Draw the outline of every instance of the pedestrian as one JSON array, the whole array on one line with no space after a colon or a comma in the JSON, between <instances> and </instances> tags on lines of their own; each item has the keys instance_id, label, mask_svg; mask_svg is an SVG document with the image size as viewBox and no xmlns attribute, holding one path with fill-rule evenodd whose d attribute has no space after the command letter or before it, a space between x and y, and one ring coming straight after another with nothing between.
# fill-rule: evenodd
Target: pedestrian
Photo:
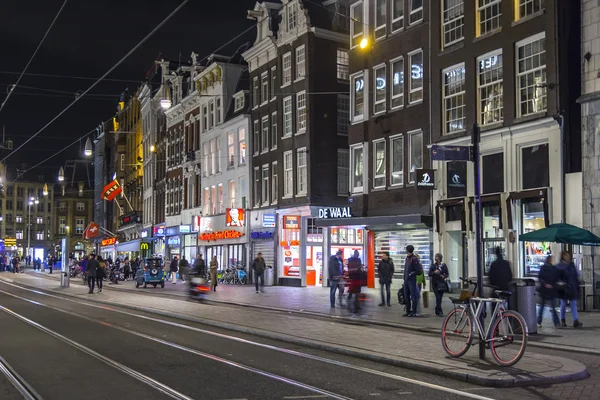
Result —
<instances>
[{"instance_id":1,"label":"pedestrian","mask_svg":"<svg viewBox=\"0 0 600 400\"><path fill-rule=\"evenodd\" d=\"M96 280L98 288L98 293L102 292L103 284L103 280L106 276L106 263L101 256L97 256L98 266L96 273Z\"/></svg>"},{"instance_id":2,"label":"pedestrian","mask_svg":"<svg viewBox=\"0 0 600 400\"><path fill-rule=\"evenodd\" d=\"M186 275L188 274L189 267L189 263L187 259L186 259L184 254L179 262L179 275L182 282L185 282Z\"/></svg>"},{"instance_id":3,"label":"pedestrian","mask_svg":"<svg viewBox=\"0 0 600 400\"><path fill-rule=\"evenodd\" d=\"M443 256L439 253L437 253L434 258L434 262L429 271L430 283L436 299L435 314L440 317L444 316L442 308L442 303L443 293L449 290L446 280L449 276L449 271L447 265L443 261Z\"/></svg>"},{"instance_id":4,"label":"pedestrian","mask_svg":"<svg viewBox=\"0 0 600 400\"><path fill-rule=\"evenodd\" d=\"M568 301L572 315L574 328L580 328L584 325L578 319L578 315L577 302L580 296L579 278L578 273L572 261L571 254L567 251L563 251L561 254L561 260L557 267L561 272L562 283L561 284L561 289L559 293L560 303L560 323L562 327L567 327L565 315L567 303Z\"/></svg>"},{"instance_id":5,"label":"pedestrian","mask_svg":"<svg viewBox=\"0 0 600 400\"><path fill-rule=\"evenodd\" d=\"M421 267L419 262L414 254L414 246L408 245L406 248L406 252L407 256L405 261L404 272L404 293L406 304L406 312L403 316L412 317L418 316L417 315L418 295L416 277L421 274Z\"/></svg>"},{"instance_id":6,"label":"pedestrian","mask_svg":"<svg viewBox=\"0 0 600 400\"><path fill-rule=\"evenodd\" d=\"M331 308L335 308L335 296L336 290L340 290L340 288L343 272L343 266L341 257L343 253L342 250L338 250L335 255L332 255L329 260L328 269L330 292L330 304ZM342 299L340 293L340 306L342 306Z\"/></svg>"},{"instance_id":7,"label":"pedestrian","mask_svg":"<svg viewBox=\"0 0 600 400\"><path fill-rule=\"evenodd\" d=\"M88 280L89 293L92 294L94 290L97 276L97 272L99 265L98 260L97 262L95 254L91 254L87 264L88 273L88 277L87 282Z\"/></svg>"},{"instance_id":8,"label":"pedestrian","mask_svg":"<svg viewBox=\"0 0 600 400\"><path fill-rule=\"evenodd\" d=\"M512 272L510 264L503 256L502 250L498 245L495 250L496 259L491 263L488 275L489 279L489 285L497 287L501 291L509 291L509 285L513 278ZM490 308L492 315L495 307L495 303L490 303ZM497 297L494 292L491 297Z\"/></svg>"},{"instance_id":9,"label":"pedestrian","mask_svg":"<svg viewBox=\"0 0 600 400\"><path fill-rule=\"evenodd\" d=\"M217 284L217 273L219 265L218 266L218 261L216 256L213 256L212 260L211 260L209 265L211 285L211 290L216 291Z\"/></svg>"},{"instance_id":10,"label":"pedestrian","mask_svg":"<svg viewBox=\"0 0 600 400\"><path fill-rule=\"evenodd\" d=\"M363 264L358 250L354 250L353 255L349 258L347 263L348 277L348 299L349 301L353 294L357 295L361 293L362 284L361 279Z\"/></svg>"},{"instance_id":11,"label":"pedestrian","mask_svg":"<svg viewBox=\"0 0 600 400\"><path fill-rule=\"evenodd\" d=\"M389 256L389 252L384 251L381 256L382 260L380 262L378 266L378 273L380 286L381 298L381 302L378 306L384 306L386 303L388 307L391 307L391 285L393 277L394 271L394 265L392 260ZM386 296L384 299L384 289Z\"/></svg>"},{"instance_id":12,"label":"pedestrian","mask_svg":"<svg viewBox=\"0 0 600 400\"><path fill-rule=\"evenodd\" d=\"M421 305L421 296L422 290L426 288L426 280L423 267L418 254L415 254L416 259L420 266L421 273L417 275L416 279L417 285L417 311L419 314L422 310Z\"/></svg>"},{"instance_id":13,"label":"pedestrian","mask_svg":"<svg viewBox=\"0 0 600 400\"><path fill-rule=\"evenodd\" d=\"M206 278L207 273L206 269L206 265L201 253L198 253L195 260L193 265L194 273L201 276L201 277Z\"/></svg>"},{"instance_id":14,"label":"pedestrian","mask_svg":"<svg viewBox=\"0 0 600 400\"><path fill-rule=\"evenodd\" d=\"M48 262L49 274L51 274L53 273L53 269L55 261L53 256L49 256Z\"/></svg>"},{"instance_id":15,"label":"pedestrian","mask_svg":"<svg viewBox=\"0 0 600 400\"><path fill-rule=\"evenodd\" d=\"M557 288L556 288L559 281L562 277L562 272L552 264L552 256L548 256L545 261L544 265L540 269L538 276L539 284L539 292L541 300L541 303L537 319L538 325L541 329L545 304L548 302L553 322L555 328L560 327L559 318L556 309L557 303L556 301L558 293Z\"/></svg>"},{"instance_id":16,"label":"pedestrian","mask_svg":"<svg viewBox=\"0 0 600 400\"><path fill-rule=\"evenodd\" d=\"M170 267L171 276L172 284L176 284L178 268L178 257L176 256L174 256L171 262Z\"/></svg>"},{"instance_id":17,"label":"pedestrian","mask_svg":"<svg viewBox=\"0 0 600 400\"><path fill-rule=\"evenodd\" d=\"M251 268L254 272L255 285L256 289L256 293L259 293L259 278L260 280L260 288L261 292L264 292L264 272L266 268L266 265L261 252L259 252L256 257L251 266Z\"/></svg>"}]
</instances>

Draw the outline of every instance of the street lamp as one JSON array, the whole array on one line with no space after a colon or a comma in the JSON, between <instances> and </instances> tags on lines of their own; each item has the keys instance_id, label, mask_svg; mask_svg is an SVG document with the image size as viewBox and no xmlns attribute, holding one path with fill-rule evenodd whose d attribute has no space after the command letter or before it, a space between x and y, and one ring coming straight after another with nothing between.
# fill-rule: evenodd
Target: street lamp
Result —
<instances>
[{"instance_id":1,"label":"street lamp","mask_svg":"<svg viewBox=\"0 0 600 400\"><path fill-rule=\"evenodd\" d=\"M84 151L84 155L89 157L90 156L93 154L92 144L90 138L88 137L85 144Z\"/></svg>"},{"instance_id":2,"label":"street lamp","mask_svg":"<svg viewBox=\"0 0 600 400\"><path fill-rule=\"evenodd\" d=\"M65 180L64 170L63 167L60 167L58 175L58 181L60 181L61 182Z\"/></svg>"},{"instance_id":3,"label":"street lamp","mask_svg":"<svg viewBox=\"0 0 600 400\"><path fill-rule=\"evenodd\" d=\"M150 148L150 152L154 153L156 150L155 145L151 145Z\"/></svg>"},{"instance_id":4,"label":"street lamp","mask_svg":"<svg viewBox=\"0 0 600 400\"><path fill-rule=\"evenodd\" d=\"M47 184L44 184L43 191L43 195L46 196L49 194L48 188Z\"/></svg>"},{"instance_id":5,"label":"street lamp","mask_svg":"<svg viewBox=\"0 0 600 400\"><path fill-rule=\"evenodd\" d=\"M361 40L359 45L361 49L366 49L368 47L369 43L369 41L367 37L363 37Z\"/></svg>"},{"instance_id":6,"label":"street lamp","mask_svg":"<svg viewBox=\"0 0 600 400\"><path fill-rule=\"evenodd\" d=\"M172 104L171 100L167 98L165 98L160 100L160 105L162 109L166 111L166 110L170 109L170 108Z\"/></svg>"}]
</instances>

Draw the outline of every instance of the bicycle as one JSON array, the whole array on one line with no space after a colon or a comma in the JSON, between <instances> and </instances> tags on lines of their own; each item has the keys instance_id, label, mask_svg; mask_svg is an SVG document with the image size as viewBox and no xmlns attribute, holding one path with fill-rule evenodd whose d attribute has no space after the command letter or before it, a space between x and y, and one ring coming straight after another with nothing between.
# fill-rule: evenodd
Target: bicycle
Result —
<instances>
[{"instance_id":1,"label":"bicycle","mask_svg":"<svg viewBox=\"0 0 600 400\"><path fill-rule=\"evenodd\" d=\"M507 291L502 291L493 286L483 285L493 289L498 298L490 298L474 297L477 289L477 283L467 279L458 278L469 285L474 285L474 289L467 299L457 298L450 298L455 307L446 317L442 326L441 339L444 350L450 358L458 358L464 355L473 344L473 334L476 329L479 339L478 344L483 341L486 349L490 350L495 361L502 366L508 367L517 363L523 356L527 347L528 333L527 325L521 314L512 310L507 310L506 302L512 293ZM493 314L487 328L480 323L480 318L488 303L495 303ZM517 345L516 349L509 351L508 358L501 356L500 350L513 344ZM451 339L458 337L458 345L456 349L451 348Z\"/></svg>"}]
</instances>

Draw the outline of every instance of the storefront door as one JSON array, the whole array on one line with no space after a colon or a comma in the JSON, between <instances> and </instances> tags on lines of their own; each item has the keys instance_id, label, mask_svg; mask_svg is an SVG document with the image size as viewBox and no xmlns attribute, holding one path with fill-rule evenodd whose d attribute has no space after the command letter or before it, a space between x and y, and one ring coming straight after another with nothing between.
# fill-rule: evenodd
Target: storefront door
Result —
<instances>
[{"instance_id":1,"label":"storefront door","mask_svg":"<svg viewBox=\"0 0 600 400\"><path fill-rule=\"evenodd\" d=\"M452 283L453 287L461 287L461 282L459 281L459 277L469 277L468 268L468 263L465 262L464 255L467 254L466 243L466 235L461 231L449 231L447 234L447 246L446 244L447 254L443 254L444 258L444 261L448 267L449 271L449 276Z\"/></svg>"},{"instance_id":2,"label":"storefront door","mask_svg":"<svg viewBox=\"0 0 600 400\"><path fill-rule=\"evenodd\" d=\"M323 246L307 246L306 255L306 261L307 273L306 282L307 286L311 286L322 285L323 261Z\"/></svg>"}]
</instances>

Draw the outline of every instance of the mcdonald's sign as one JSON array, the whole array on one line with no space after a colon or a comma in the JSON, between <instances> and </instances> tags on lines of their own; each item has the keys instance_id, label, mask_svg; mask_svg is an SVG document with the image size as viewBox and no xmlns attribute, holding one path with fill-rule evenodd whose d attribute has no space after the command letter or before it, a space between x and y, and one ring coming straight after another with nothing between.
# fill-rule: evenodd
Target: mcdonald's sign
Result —
<instances>
[{"instance_id":1,"label":"mcdonald's sign","mask_svg":"<svg viewBox=\"0 0 600 400\"><path fill-rule=\"evenodd\" d=\"M140 251L149 250L149 243L143 242L141 243L140 244Z\"/></svg>"}]
</instances>

